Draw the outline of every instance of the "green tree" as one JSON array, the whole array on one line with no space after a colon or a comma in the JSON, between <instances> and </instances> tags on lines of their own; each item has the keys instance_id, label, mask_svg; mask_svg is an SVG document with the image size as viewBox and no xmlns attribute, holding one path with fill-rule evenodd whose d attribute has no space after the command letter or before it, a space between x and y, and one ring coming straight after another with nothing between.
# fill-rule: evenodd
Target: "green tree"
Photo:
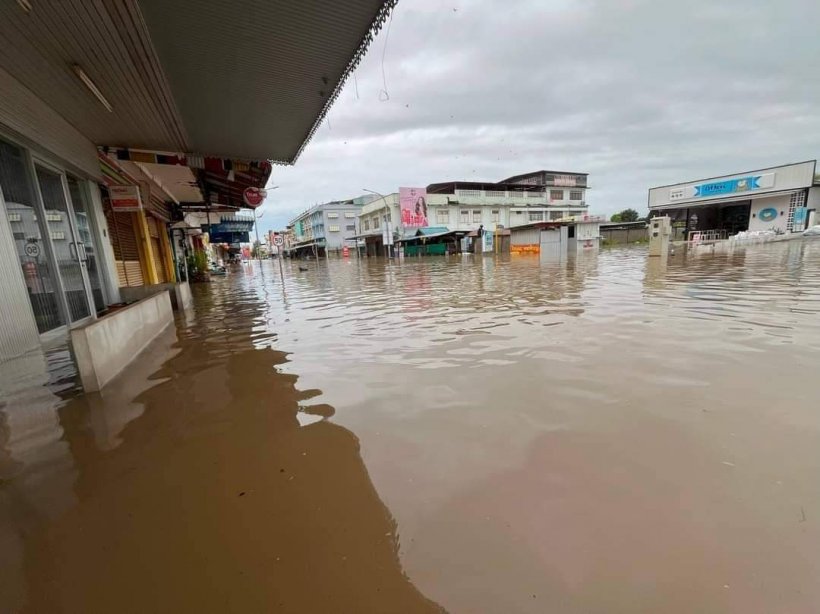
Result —
<instances>
[{"instance_id":1,"label":"green tree","mask_svg":"<svg viewBox=\"0 0 820 614\"><path fill-rule=\"evenodd\" d=\"M640 217L638 212L633 209L629 208L617 213L613 214L610 218L612 222L633 222L638 221Z\"/></svg>"}]
</instances>

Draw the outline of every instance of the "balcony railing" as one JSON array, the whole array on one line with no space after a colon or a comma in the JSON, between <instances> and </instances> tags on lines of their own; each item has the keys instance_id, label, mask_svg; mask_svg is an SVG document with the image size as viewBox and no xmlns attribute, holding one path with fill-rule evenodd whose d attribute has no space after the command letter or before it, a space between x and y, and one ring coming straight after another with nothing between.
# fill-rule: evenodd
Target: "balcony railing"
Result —
<instances>
[{"instance_id":1,"label":"balcony railing","mask_svg":"<svg viewBox=\"0 0 820 614\"><path fill-rule=\"evenodd\" d=\"M468 204L476 203L481 200L493 200L497 201L503 199L503 203L530 203L534 201L541 201L548 203L559 202L563 204L585 206L585 200L577 201L566 198L556 199L551 199L549 191L525 191L477 190L468 189L470 190L457 190L453 196L459 203ZM498 204L504 204L499 201Z\"/></svg>"}]
</instances>

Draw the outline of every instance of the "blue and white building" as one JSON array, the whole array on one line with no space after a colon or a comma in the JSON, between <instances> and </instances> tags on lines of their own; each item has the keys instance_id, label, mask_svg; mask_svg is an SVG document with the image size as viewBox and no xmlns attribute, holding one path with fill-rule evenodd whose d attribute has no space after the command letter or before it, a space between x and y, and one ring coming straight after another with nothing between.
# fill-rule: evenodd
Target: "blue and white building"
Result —
<instances>
[{"instance_id":1,"label":"blue and white building","mask_svg":"<svg viewBox=\"0 0 820 614\"><path fill-rule=\"evenodd\" d=\"M820 204L820 178L816 173L816 160L802 162L652 188L648 192L648 204L651 216L663 215L671 217L674 240L685 239L691 232L717 239L728 238L741 232L772 231L779 235L798 234L814 222L816 210Z\"/></svg>"},{"instance_id":2,"label":"blue and white building","mask_svg":"<svg viewBox=\"0 0 820 614\"><path fill-rule=\"evenodd\" d=\"M343 201L334 201L313 206L291 220L288 227L292 232L293 240L289 251L295 257L313 255L319 257L340 256L345 246L349 248L349 253L355 255L356 251L357 219L363 205L374 197L367 196Z\"/></svg>"}]
</instances>

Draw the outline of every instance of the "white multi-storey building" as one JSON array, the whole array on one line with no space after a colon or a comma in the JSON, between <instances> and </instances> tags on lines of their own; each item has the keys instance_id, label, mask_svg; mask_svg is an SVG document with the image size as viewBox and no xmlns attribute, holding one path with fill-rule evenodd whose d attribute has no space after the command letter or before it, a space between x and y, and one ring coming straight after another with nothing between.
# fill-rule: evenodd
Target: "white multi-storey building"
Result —
<instances>
[{"instance_id":1,"label":"white multi-storey building","mask_svg":"<svg viewBox=\"0 0 820 614\"><path fill-rule=\"evenodd\" d=\"M508 228L532 223L582 217L589 213L586 201L587 173L556 172L543 170L510 177L500 182L467 182L457 181L431 184L427 186L428 226L448 231L476 231L481 227L490 231L500 228ZM414 234L419 228L402 228L398 193L390 193L364 206L359 215L359 233L368 245L368 254L382 254L385 227L389 224L393 237L399 238Z\"/></svg>"}]
</instances>

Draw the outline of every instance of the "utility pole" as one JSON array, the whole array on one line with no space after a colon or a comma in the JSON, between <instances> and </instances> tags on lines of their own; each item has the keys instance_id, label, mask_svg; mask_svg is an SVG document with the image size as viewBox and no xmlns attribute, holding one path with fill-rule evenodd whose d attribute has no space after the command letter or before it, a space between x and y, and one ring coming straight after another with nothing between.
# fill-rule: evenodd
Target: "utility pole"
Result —
<instances>
[{"instance_id":1,"label":"utility pole","mask_svg":"<svg viewBox=\"0 0 820 614\"><path fill-rule=\"evenodd\" d=\"M261 267L261 245L259 237L258 226L258 221L264 216L264 212L257 216L254 212L255 219L255 223L254 225L256 237L256 245L257 259L260 263L260 269Z\"/></svg>"},{"instance_id":2,"label":"utility pole","mask_svg":"<svg viewBox=\"0 0 820 614\"><path fill-rule=\"evenodd\" d=\"M264 216L264 212L262 212L258 215L256 215L256 211L254 209L253 214L255 219L254 221L254 225L256 237L256 243L257 259L260 264L260 271L261 269L261 244L259 238L258 225L258 221ZM267 193L268 192L278 188L280 186L271 186L270 188L266 188Z\"/></svg>"}]
</instances>

